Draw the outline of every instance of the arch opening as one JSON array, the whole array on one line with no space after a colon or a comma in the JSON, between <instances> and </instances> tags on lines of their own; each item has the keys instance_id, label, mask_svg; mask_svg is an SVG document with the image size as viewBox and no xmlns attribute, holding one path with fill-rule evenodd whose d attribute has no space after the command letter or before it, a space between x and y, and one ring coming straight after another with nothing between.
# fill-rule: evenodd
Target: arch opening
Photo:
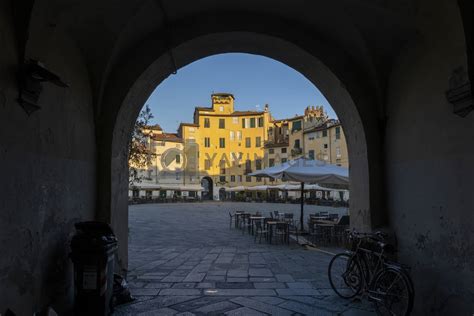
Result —
<instances>
[{"instance_id":1,"label":"arch opening","mask_svg":"<svg viewBox=\"0 0 474 316\"><path fill-rule=\"evenodd\" d=\"M121 239L126 241L128 226L128 217L127 200L128 196L127 167L127 153L130 131L141 108L155 88L175 70L174 65L178 69L199 59L212 55L233 52L261 55L282 62L302 74L318 88L334 108L345 131L351 166L350 171L351 211L352 225L364 231L384 223L370 212L372 206L380 202L373 198L373 190L381 190L380 185L374 186L370 184L378 180L369 171L369 153L366 130L375 128L363 123L354 99L345 87L345 83L341 80L321 61L313 55L287 41L271 36L247 32L232 32L230 33L216 33L198 37L184 42L172 49L173 59L167 51L145 67L142 72L137 73L136 79L130 87L126 96L123 100L114 122L111 152L108 162L111 171L108 193L99 196L111 199L101 203L99 218L110 221ZM122 268L127 266L127 246L122 244L119 254ZM369 102L365 96L360 98L360 102ZM373 148L371 152L378 152L378 148ZM373 147L378 145L373 143Z\"/></svg>"}]
</instances>

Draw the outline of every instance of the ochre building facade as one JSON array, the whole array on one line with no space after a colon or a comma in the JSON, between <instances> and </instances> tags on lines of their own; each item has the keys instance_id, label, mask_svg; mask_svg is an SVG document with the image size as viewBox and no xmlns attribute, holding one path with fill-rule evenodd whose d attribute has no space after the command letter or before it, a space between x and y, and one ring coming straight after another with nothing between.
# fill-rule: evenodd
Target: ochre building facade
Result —
<instances>
[{"instance_id":1,"label":"ochre building facade","mask_svg":"<svg viewBox=\"0 0 474 316\"><path fill-rule=\"evenodd\" d=\"M141 189L139 195L156 196L177 196L173 190L191 190L183 194L210 199L219 199L223 188L239 186L251 186L277 183L268 179L247 176L249 173L293 159L303 157L322 160L332 164L349 167L347 147L342 127L337 120L328 118L322 106L307 107L303 115L285 119L273 119L268 106L265 106L263 111L236 111L234 107L234 96L229 93L217 93L211 95L211 107L195 107L193 123L180 123L177 133L164 133L161 129L156 127L149 130L150 147L155 156L147 170L141 172L146 176L140 185ZM161 193L151 192L153 184L162 186ZM195 194L190 192L200 185L203 189Z\"/></svg>"}]
</instances>

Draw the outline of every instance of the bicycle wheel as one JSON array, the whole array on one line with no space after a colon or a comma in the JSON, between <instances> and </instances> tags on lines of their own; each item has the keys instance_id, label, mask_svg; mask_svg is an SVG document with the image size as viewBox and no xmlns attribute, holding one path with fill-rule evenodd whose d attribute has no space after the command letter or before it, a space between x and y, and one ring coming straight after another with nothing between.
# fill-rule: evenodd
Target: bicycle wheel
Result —
<instances>
[{"instance_id":1,"label":"bicycle wheel","mask_svg":"<svg viewBox=\"0 0 474 316\"><path fill-rule=\"evenodd\" d=\"M376 308L379 315L402 316L406 316L410 314L413 306L414 293L410 281L409 276L403 272L392 268L388 268L383 270L379 273L374 281L372 288L369 295L375 302Z\"/></svg>"},{"instance_id":2,"label":"bicycle wheel","mask_svg":"<svg viewBox=\"0 0 474 316\"><path fill-rule=\"evenodd\" d=\"M338 296L349 299L355 297L362 289L363 283L362 272L359 264L357 260L353 259L352 255L345 253L340 253L333 257L328 268L328 275L331 286Z\"/></svg>"}]
</instances>

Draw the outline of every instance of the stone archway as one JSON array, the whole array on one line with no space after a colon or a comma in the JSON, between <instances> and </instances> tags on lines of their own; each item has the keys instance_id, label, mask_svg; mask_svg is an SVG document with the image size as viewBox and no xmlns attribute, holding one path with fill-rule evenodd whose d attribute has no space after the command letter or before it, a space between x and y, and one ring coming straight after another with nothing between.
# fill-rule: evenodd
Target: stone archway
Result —
<instances>
[{"instance_id":1,"label":"stone archway","mask_svg":"<svg viewBox=\"0 0 474 316\"><path fill-rule=\"evenodd\" d=\"M351 164L350 174L352 199L351 204L352 224L359 229L367 230L374 226L386 225L383 212L371 213L370 209L380 209L382 187L381 182L381 172L369 172L369 159L373 170L378 170L380 162L378 157L380 150L377 132L367 133L371 130L377 131L377 121L370 122L371 115L366 116L364 124L358 110L370 104L371 96L363 93L365 88L354 89L362 105L357 107L354 99L343 82L324 64L316 57L297 46L283 39L258 33L244 32L232 32L230 33L217 33L200 36L184 42L173 49L173 64L169 52L165 52L139 73L122 102L114 121L110 122L114 124L111 142L112 146L110 156L103 157L104 170L110 170L109 182L100 184L99 190L103 191L99 197L110 197L110 201L102 200L100 219L111 221L116 231L123 241L127 239L127 206L125 202L126 183L124 176L126 172L126 150L129 139L129 132L138 113L145 101L159 83L174 71L174 65L179 68L201 58L215 54L231 52L242 52L261 55L278 60L300 72L318 87L336 111L345 129ZM125 268L127 255L126 244L119 252ZM347 84L356 84L349 80ZM366 145L371 143L371 149ZM368 142L367 137L373 139ZM101 177L103 181L108 179Z\"/></svg>"},{"instance_id":2,"label":"stone archway","mask_svg":"<svg viewBox=\"0 0 474 316\"><path fill-rule=\"evenodd\" d=\"M214 186L213 181L211 177L203 177L201 181L201 184L203 188L202 195L203 196L201 196L203 200L213 200L213 194Z\"/></svg>"},{"instance_id":3,"label":"stone archway","mask_svg":"<svg viewBox=\"0 0 474 316\"><path fill-rule=\"evenodd\" d=\"M127 266L126 147L130 127L148 94L174 70L205 56L233 51L260 54L279 60L301 72L318 86L335 107L346 129L353 131L348 136L352 165L358 163L360 167L351 169L353 192L353 212L362 226L377 227L389 222L398 236L401 259L414 267L413 274L418 277L417 299L424 313L457 311L457 306L473 307L469 246L473 244L471 223L473 198L468 192L473 185L472 146L468 146L473 129L472 114L463 120L452 115L452 106L446 99L447 79L459 65L469 69L473 85L472 1L361 1L295 1L275 4L271 1L164 1L164 9L154 1L122 1L119 6L113 1L5 1L0 5L1 41L6 49L0 61L1 71L0 107L2 111L2 165L5 169L4 200L4 258L1 267L9 277L2 281L0 308L13 307L16 313L30 314L49 303L50 293L68 295L72 289L68 276L67 242L76 220L96 219L112 222L121 241L120 255L123 267ZM27 58L38 59L71 84L71 89L62 90L46 85L41 100L42 110L29 118L18 106L18 71ZM48 277L51 273L62 284L57 288ZM447 194L439 194L439 183L450 189ZM50 268L60 266L63 274ZM168 53L172 48L175 64Z\"/></svg>"}]
</instances>

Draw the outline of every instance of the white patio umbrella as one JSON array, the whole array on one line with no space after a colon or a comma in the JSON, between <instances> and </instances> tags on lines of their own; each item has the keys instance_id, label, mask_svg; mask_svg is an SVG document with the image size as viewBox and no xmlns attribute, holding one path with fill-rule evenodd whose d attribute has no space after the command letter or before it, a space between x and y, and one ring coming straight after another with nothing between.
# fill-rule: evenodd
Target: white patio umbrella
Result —
<instances>
[{"instance_id":1,"label":"white patio umbrella","mask_svg":"<svg viewBox=\"0 0 474 316\"><path fill-rule=\"evenodd\" d=\"M266 191L268 188L268 186L264 185L259 185L261 186L257 186L247 187L246 190L249 191Z\"/></svg>"},{"instance_id":2,"label":"white patio umbrella","mask_svg":"<svg viewBox=\"0 0 474 316\"><path fill-rule=\"evenodd\" d=\"M279 165L263 169L249 174L250 176L265 177L284 180L285 181L296 181L301 182L301 207L300 220L301 230L304 229L303 223L304 213L304 183L307 182L322 184L330 184L347 185L349 182L348 168L332 165L320 160L311 160L304 158L299 158Z\"/></svg>"},{"instance_id":3,"label":"white patio umbrella","mask_svg":"<svg viewBox=\"0 0 474 316\"><path fill-rule=\"evenodd\" d=\"M236 192L245 191L246 187L242 186L235 186L237 187L232 187L224 189L228 192Z\"/></svg>"}]
</instances>

